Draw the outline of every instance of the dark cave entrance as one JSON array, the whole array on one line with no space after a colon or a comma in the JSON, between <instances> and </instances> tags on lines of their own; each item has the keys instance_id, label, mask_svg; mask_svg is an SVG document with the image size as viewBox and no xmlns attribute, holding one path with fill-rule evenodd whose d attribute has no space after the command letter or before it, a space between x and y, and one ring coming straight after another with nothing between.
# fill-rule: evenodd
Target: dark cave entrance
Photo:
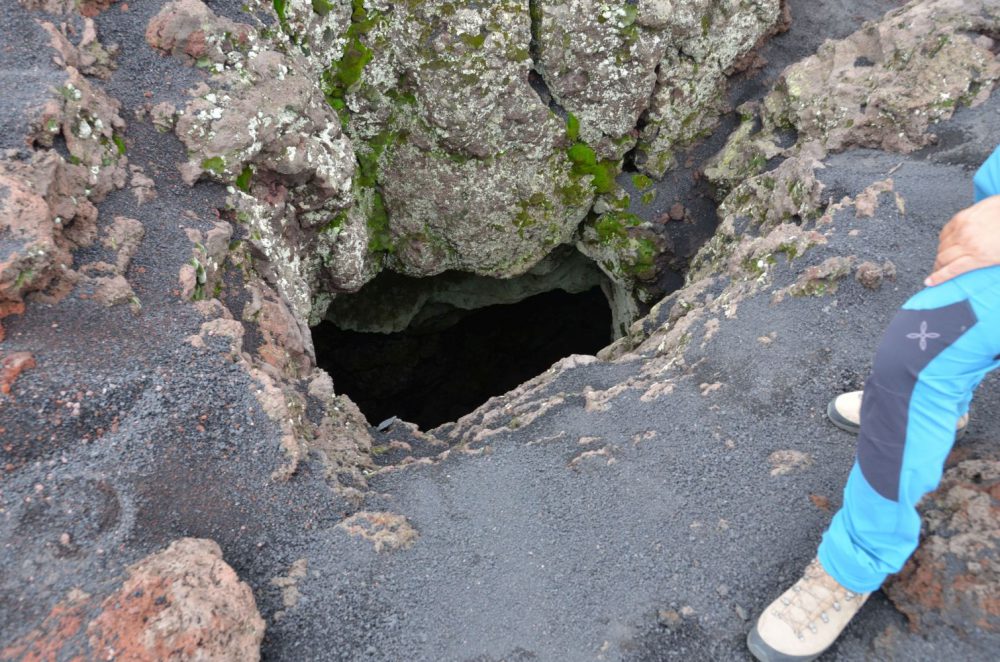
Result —
<instances>
[{"instance_id":1,"label":"dark cave entrance","mask_svg":"<svg viewBox=\"0 0 1000 662\"><path fill-rule=\"evenodd\" d=\"M571 354L594 354L612 340L612 313L602 287L596 284L574 295L561 289L535 294L515 303L489 305L468 310L440 303L425 304L402 330L389 333L351 330L342 327L372 325L369 317L360 322L356 317L345 322L324 321L312 329L318 365L332 376L336 391L353 399L372 425L394 416L417 424L425 431L468 414L491 397L500 395L548 369L554 362ZM405 288L391 288L389 305L405 305ZM367 300L370 306L387 305L387 301ZM357 314L365 302L361 298L351 312ZM395 275L395 281L415 281ZM351 297L361 297L365 289Z\"/></svg>"}]
</instances>

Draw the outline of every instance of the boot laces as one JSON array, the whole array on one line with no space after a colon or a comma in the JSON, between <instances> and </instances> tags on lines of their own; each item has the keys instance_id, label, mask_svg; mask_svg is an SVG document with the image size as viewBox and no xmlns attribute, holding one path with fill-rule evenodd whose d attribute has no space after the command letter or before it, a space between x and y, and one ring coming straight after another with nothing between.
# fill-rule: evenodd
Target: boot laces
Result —
<instances>
[{"instance_id":1,"label":"boot laces","mask_svg":"<svg viewBox=\"0 0 1000 662\"><path fill-rule=\"evenodd\" d=\"M839 611L843 608L843 602L851 603L858 599L859 595L842 587L839 583L824 571L818 560L813 560L807 568L802 578L787 591L779 601L781 606L776 608L773 613L775 617L789 625L798 639L804 639L806 632L814 634L818 632L817 619L825 624L830 620L828 610Z\"/></svg>"}]
</instances>

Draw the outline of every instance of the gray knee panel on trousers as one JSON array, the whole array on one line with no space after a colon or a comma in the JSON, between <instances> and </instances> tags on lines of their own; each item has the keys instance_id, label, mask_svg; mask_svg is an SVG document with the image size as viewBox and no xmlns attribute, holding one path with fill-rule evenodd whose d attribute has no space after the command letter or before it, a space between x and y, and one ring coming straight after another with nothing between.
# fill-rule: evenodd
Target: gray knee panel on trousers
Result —
<instances>
[{"instance_id":1,"label":"gray knee panel on trousers","mask_svg":"<svg viewBox=\"0 0 1000 662\"><path fill-rule=\"evenodd\" d=\"M894 318L883 337L876 356L872 373L865 386L861 415L861 427L858 440L857 460L864 477L874 490L887 499L897 502L901 469L909 424L909 413L915 388L921 373L933 360L976 324L977 318L969 302L961 301L941 308L921 310L902 309Z\"/></svg>"}]
</instances>

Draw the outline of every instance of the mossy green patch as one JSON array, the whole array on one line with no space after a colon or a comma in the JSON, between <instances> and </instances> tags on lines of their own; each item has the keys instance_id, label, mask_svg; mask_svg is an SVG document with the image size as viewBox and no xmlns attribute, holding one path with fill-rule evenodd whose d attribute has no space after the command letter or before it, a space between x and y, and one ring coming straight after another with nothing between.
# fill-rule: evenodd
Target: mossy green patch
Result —
<instances>
[{"instance_id":1,"label":"mossy green patch","mask_svg":"<svg viewBox=\"0 0 1000 662\"><path fill-rule=\"evenodd\" d=\"M549 222L554 206L544 193L537 191L528 198L518 202L519 209L514 218L514 224L518 230L519 237L524 238L526 230L542 222Z\"/></svg>"},{"instance_id":2,"label":"mossy green patch","mask_svg":"<svg viewBox=\"0 0 1000 662\"><path fill-rule=\"evenodd\" d=\"M278 22L282 30L291 37L293 44L296 41L293 33L287 21L286 14L287 4L286 0L272 0L272 5L278 20Z\"/></svg>"},{"instance_id":3,"label":"mossy green patch","mask_svg":"<svg viewBox=\"0 0 1000 662\"><path fill-rule=\"evenodd\" d=\"M117 149L118 155L126 155L126 145L124 140L122 136L117 133L113 135L112 139Z\"/></svg>"},{"instance_id":4,"label":"mossy green patch","mask_svg":"<svg viewBox=\"0 0 1000 662\"><path fill-rule=\"evenodd\" d=\"M616 191L614 196L610 196L607 200L608 204L614 209L620 212L627 212L631 205L631 196L627 193L621 190Z\"/></svg>"},{"instance_id":5,"label":"mossy green patch","mask_svg":"<svg viewBox=\"0 0 1000 662\"><path fill-rule=\"evenodd\" d=\"M608 244L618 239L628 240L628 235L627 228L633 227L637 227L642 224L641 219L634 214L627 212L610 212L601 216L594 224L594 228L601 243Z\"/></svg>"},{"instance_id":6,"label":"mossy green patch","mask_svg":"<svg viewBox=\"0 0 1000 662\"><path fill-rule=\"evenodd\" d=\"M647 280L653 277L656 271L655 260L659 251L654 240L635 231L643 225L642 219L626 211L614 211L605 214L595 220L589 221L591 230L596 237L597 243L602 247L600 251L604 258L601 263L606 272L620 278L634 278L640 280ZM593 243L593 234L589 240Z\"/></svg>"},{"instance_id":7,"label":"mossy green patch","mask_svg":"<svg viewBox=\"0 0 1000 662\"><path fill-rule=\"evenodd\" d=\"M363 0L352 0L352 12L351 23L345 35L345 45L340 58L324 71L322 78L323 87L327 101L341 116L343 122L346 105L343 100L348 92L360 81L364 67L370 62L374 54L370 47L365 42L365 38L384 18L377 12L369 12L365 9Z\"/></svg>"},{"instance_id":8,"label":"mossy green patch","mask_svg":"<svg viewBox=\"0 0 1000 662\"><path fill-rule=\"evenodd\" d=\"M786 255L787 259L790 261L795 259L799 254L799 248L797 244L793 242L786 242L778 246L777 251Z\"/></svg>"},{"instance_id":9,"label":"mossy green patch","mask_svg":"<svg viewBox=\"0 0 1000 662\"><path fill-rule=\"evenodd\" d=\"M195 284L191 299L194 301L199 301L205 299L205 285L207 281L207 272L204 266L197 257L192 257L189 263L194 269L196 277ZM202 254L204 254L204 248L200 244L196 244Z\"/></svg>"},{"instance_id":10,"label":"mossy green patch","mask_svg":"<svg viewBox=\"0 0 1000 662\"><path fill-rule=\"evenodd\" d=\"M652 240L645 237L633 238L634 248L634 259L623 264L623 268L625 272L641 280L650 278L655 274L655 258L657 253L657 249L655 244Z\"/></svg>"},{"instance_id":11,"label":"mossy green patch","mask_svg":"<svg viewBox=\"0 0 1000 662\"><path fill-rule=\"evenodd\" d=\"M638 7L634 4L626 3L623 9L624 13L621 19L621 24L623 28L630 27L635 23L638 16Z\"/></svg>"},{"instance_id":12,"label":"mossy green patch","mask_svg":"<svg viewBox=\"0 0 1000 662\"><path fill-rule=\"evenodd\" d=\"M576 142L579 137L580 123L578 118L574 114L570 113L566 117L567 131L567 136L571 142Z\"/></svg>"},{"instance_id":13,"label":"mossy green patch","mask_svg":"<svg viewBox=\"0 0 1000 662\"><path fill-rule=\"evenodd\" d=\"M568 157L572 163L571 173L576 176L591 176L591 185L596 193L611 193L615 188L615 180L619 167L619 162L610 160L598 161L596 154L592 148L581 140L571 146L567 152Z\"/></svg>"},{"instance_id":14,"label":"mossy green patch","mask_svg":"<svg viewBox=\"0 0 1000 662\"><path fill-rule=\"evenodd\" d=\"M356 183L363 188L371 188L376 186L378 178L379 162L386 149L398 141L400 134L389 130L385 130L363 144L363 148L356 152L358 168L355 178Z\"/></svg>"},{"instance_id":15,"label":"mossy green patch","mask_svg":"<svg viewBox=\"0 0 1000 662\"><path fill-rule=\"evenodd\" d=\"M565 206L571 208L582 207L590 202L590 195L583 185L578 181L571 181L569 184L559 187L558 192Z\"/></svg>"},{"instance_id":16,"label":"mossy green patch","mask_svg":"<svg viewBox=\"0 0 1000 662\"><path fill-rule=\"evenodd\" d=\"M374 253L390 253L395 251L395 247L389 227L389 218L385 207L384 200L380 192L376 191L373 194L371 207L367 221L369 232L369 239L368 250Z\"/></svg>"},{"instance_id":17,"label":"mossy green patch","mask_svg":"<svg viewBox=\"0 0 1000 662\"><path fill-rule=\"evenodd\" d=\"M19 272L14 284L15 288L22 286L33 278L34 273L32 269L28 269Z\"/></svg>"},{"instance_id":18,"label":"mossy green patch","mask_svg":"<svg viewBox=\"0 0 1000 662\"><path fill-rule=\"evenodd\" d=\"M582 142L577 142L572 145L568 151L568 155L573 164L583 167L593 166L597 164L596 154L590 146Z\"/></svg>"},{"instance_id":19,"label":"mossy green patch","mask_svg":"<svg viewBox=\"0 0 1000 662\"><path fill-rule=\"evenodd\" d=\"M242 192L249 192L250 182L254 173L253 169L250 165L246 165L236 179L236 185Z\"/></svg>"},{"instance_id":20,"label":"mossy green patch","mask_svg":"<svg viewBox=\"0 0 1000 662\"><path fill-rule=\"evenodd\" d=\"M768 254L761 257L748 256L741 263L742 268L754 279L761 277L766 272L767 266L775 264L776 261L773 255Z\"/></svg>"},{"instance_id":21,"label":"mossy green patch","mask_svg":"<svg viewBox=\"0 0 1000 662\"><path fill-rule=\"evenodd\" d=\"M793 285L789 290L792 296L801 297L820 297L833 292L837 291L837 283L833 280L822 278L809 280L804 283Z\"/></svg>"},{"instance_id":22,"label":"mossy green patch","mask_svg":"<svg viewBox=\"0 0 1000 662\"><path fill-rule=\"evenodd\" d=\"M481 49L485 42L487 35L485 31L475 35L466 33L461 35L460 38L462 42L474 49Z\"/></svg>"},{"instance_id":23,"label":"mossy green patch","mask_svg":"<svg viewBox=\"0 0 1000 662\"><path fill-rule=\"evenodd\" d=\"M201 165L202 169L213 173L218 176L221 176L224 172L226 164L224 158L220 156L215 156L202 160Z\"/></svg>"},{"instance_id":24,"label":"mossy green patch","mask_svg":"<svg viewBox=\"0 0 1000 662\"><path fill-rule=\"evenodd\" d=\"M509 59L514 62L525 62L531 58L530 50L527 48L519 47L513 42L508 42L508 45L506 49L506 54Z\"/></svg>"},{"instance_id":25,"label":"mossy green patch","mask_svg":"<svg viewBox=\"0 0 1000 662\"><path fill-rule=\"evenodd\" d=\"M654 181L645 174L637 173L632 175L631 179L634 186L641 192L651 188L654 184Z\"/></svg>"},{"instance_id":26,"label":"mossy green patch","mask_svg":"<svg viewBox=\"0 0 1000 662\"><path fill-rule=\"evenodd\" d=\"M969 86L968 90L964 94L959 97L959 102L966 106L971 105L979 94L983 86L983 83L979 81L972 81Z\"/></svg>"},{"instance_id":27,"label":"mossy green patch","mask_svg":"<svg viewBox=\"0 0 1000 662\"><path fill-rule=\"evenodd\" d=\"M345 92L360 80L364 68L373 56L373 52L359 39L348 41L342 56L335 69L334 80L339 91Z\"/></svg>"},{"instance_id":28,"label":"mossy green patch","mask_svg":"<svg viewBox=\"0 0 1000 662\"><path fill-rule=\"evenodd\" d=\"M328 234L330 233L339 234L347 219L346 212L341 212L336 215L329 222L325 224L321 230L321 233Z\"/></svg>"},{"instance_id":29,"label":"mossy green patch","mask_svg":"<svg viewBox=\"0 0 1000 662\"><path fill-rule=\"evenodd\" d=\"M312 0L311 4L314 12L321 16L325 16L334 9L334 4L329 0Z\"/></svg>"},{"instance_id":30,"label":"mossy green patch","mask_svg":"<svg viewBox=\"0 0 1000 662\"><path fill-rule=\"evenodd\" d=\"M359 190L372 190L371 201L368 210L367 225L369 229L369 250L377 253L394 251L395 247L389 227L389 218L381 192L377 190L380 161L385 151L400 140L401 133L386 130L364 143L356 153L358 165L355 176L354 183Z\"/></svg>"}]
</instances>

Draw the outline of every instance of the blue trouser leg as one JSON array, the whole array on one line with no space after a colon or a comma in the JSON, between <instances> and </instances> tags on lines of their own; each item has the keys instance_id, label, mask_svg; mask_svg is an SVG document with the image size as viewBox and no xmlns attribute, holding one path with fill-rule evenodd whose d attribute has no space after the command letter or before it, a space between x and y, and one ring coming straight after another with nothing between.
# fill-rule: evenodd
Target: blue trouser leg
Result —
<instances>
[{"instance_id":1,"label":"blue trouser leg","mask_svg":"<svg viewBox=\"0 0 1000 662\"><path fill-rule=\"evenodd\" d=\"M922 496L938 486L946 458L954 441L957 419L966 411L972 392L987 372L1000 365L1000 266L972 271L936 287L923 290L910 299L892 321L876 353L874 368L865 387L856 461L845 488L843 506L834 517L819 547L819 562L842 585L859 593L877 589L889 573L898 572L919 543L920 518L915 506Z\"/></svg>"}]
</instances>

